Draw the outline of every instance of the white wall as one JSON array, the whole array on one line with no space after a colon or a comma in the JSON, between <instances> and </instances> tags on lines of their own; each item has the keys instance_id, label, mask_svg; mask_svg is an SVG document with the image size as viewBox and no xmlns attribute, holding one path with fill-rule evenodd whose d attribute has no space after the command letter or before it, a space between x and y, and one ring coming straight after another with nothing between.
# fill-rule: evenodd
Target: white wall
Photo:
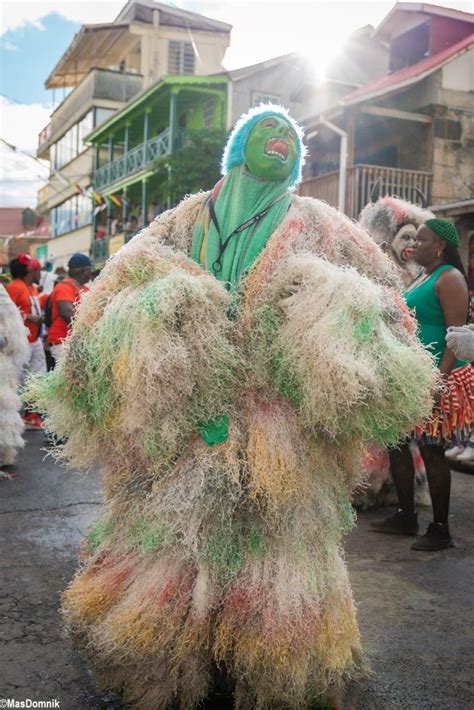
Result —
<instances>
[{"instance_id":1,"label":"white wall","mask_svg":"<svg viewBox=\"0 0 474 710\"><path fill-rule=\"evenodd\" d=\"M141 25L133 24L130 30L141 37L141 61L140 72L144 78L144 85L149 86L158 79L168 74L168 51L169 41L189 42L194 41L197 51L195 59L195 74L200 75L217 73L223 70L222 63L226 50L230 42L230 38L228 34L199 31L193 30L191 36L188 30L164 26L157 28L145 28Z\"/></svg>"},{"instance_id":2,"label":"white wall","mask_svg":"<svg viewBox=\"0 0 474 710\"><path fill-rule=\"evenodd\" d=\"M444 89L463 91L474 91L474 47L442 68L442 85Z\"/></svg>"},{"instance_id":3,"label":"white wall","mask_svg":"<svg viewBox=\"0 0 474 710\"><path fill-rule=\"evenodd\" d=\"M92 234L92 225L87 225L70 233L48 240L48 260L54 260L54 267L61 266L67 267L67 263L71 255L77 252L82 252L88 255L91 246Z\"/></svg>"},{"instance_id":4,"label":"white wall","mask_svg":"<svg viewBox=\"0 0 474 710\"><path fill-rule=\"evenodd\" d=\"M85 188L91 184L93 163L93 147L89 147L66 165L58 171L66 179L68 178ZM50 210L54 207L59 205L67 199L77 194L77 189L73 186L66 184L53 173L51 176L47 186L47 202L42 204L42 209ZM42 201L46 193L42 193Z\"/></svg>"}]
</instances>

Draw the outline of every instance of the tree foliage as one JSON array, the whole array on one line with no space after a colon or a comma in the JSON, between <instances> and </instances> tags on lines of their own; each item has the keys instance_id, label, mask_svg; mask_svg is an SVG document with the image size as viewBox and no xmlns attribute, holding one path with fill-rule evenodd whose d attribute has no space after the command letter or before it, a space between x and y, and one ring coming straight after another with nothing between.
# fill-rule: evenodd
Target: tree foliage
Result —
<instances>
[{"instance_id":1,"label":"tree foliage","mask_svg":"<svg viewBox=\"0 0 474 710\"><path fill-rule=\"evenodd\" d=\"M224 131L217 129L186 130L181 147L171 155L164 156L154 163L154 168L160 179L159 195L161 203L167 203L169 198L173 205L180 201L184 196L198 191L211 189L220 178L220 164L226 137Z\"/></svg>"}]
</instances>

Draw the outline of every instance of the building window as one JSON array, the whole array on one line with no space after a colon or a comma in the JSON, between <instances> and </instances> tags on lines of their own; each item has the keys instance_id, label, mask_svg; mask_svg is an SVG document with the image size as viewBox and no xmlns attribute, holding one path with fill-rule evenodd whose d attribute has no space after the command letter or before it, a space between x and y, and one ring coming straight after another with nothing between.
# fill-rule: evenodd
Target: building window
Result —
<instances>
[{"instance_id":1,"label":"building window","mask_svg":"<svg viewBox=\"0 0 474 710\"><path fill-rule=\"evenodd\" d=\"M57 141L53 155L54 159L53 168L58 169L67 164L77 156L77 124L75 124Z\"/></svg>"},{"instance_id":2,"label":"building window","mask_svg":"<svg viewBox=\"0 0 474 710\"><path fill-rule=\"evenodd\" d=\"M280 103L280 95L275 94L266 92L256 91L252 91L252 106L256 106L262 103L276 103L276 104Z\"/></svg>"},{"instance_id":3,"label":"building window","mask_svg":"<svg viewBox=\"0 0 474 710\"><path fill-rule=\"evenodd\" d=\"M206 100L203 106L203 124L204 128L211 129L214 125L215 101L214 97Z\"/></svg>"},{"instance_id":4,"label":"building window","mask_svg":"<svg viewBox=\"0 0 474 710\"><path fill-rule=\"evenodd\" d=\"M51 210L50 218L51 220L51 231L52 237L58 237L80 227L87 225L92 223L92 202L90 196L78 194L73 196L61 204Z\"/></svg>"},{"instance_id":5,"label":"building window","mask_svg":"<svg viewBox=\"0 0 474 710\"><path fill-rule=\"evenodd\" d=\"M78 154L80 153L88 147L84 142L85 137L93 130L93 110L90 110L81 120L78 124Z\"/></svg>"},{"instance_id":6,"label":"building window","mask_svg":"<svg viewBox=\"0 0 474 710\"><path fill-rule=\"evenodd\" d=\"M424 58L429 56L430 34L430 20L423 24L412 29L393 39L390 44L389 72L394 72L403 68L411 66L419 62Z\"/></svg>"},{"instance_id":7,"label":"building window","mask_svg":"<svg viewBox=\"0 0 474 710\"><path fill-rule=\"evenodd\" d=\"M169 41L168 58L168 73L176 75L189 75L194 74L195 66L195 58L193 46L191 43L187 43L174 41Z\"/></svg>"},{"instance_id":8,"label":"building window","mask_svg":"<svg viewBox=\"0 0 474 710\"><path fill-rule=\"evenodd\" d=\"M116 113L116 109L112 109L100 107L95 107L95 116L94 127L97 127L103 123L111 116Z\"/></svg>"},{"instance_id":9,"label":"building window","mask_svg":"<svg viewBox=\"0 0 474 710\"><path fill-rule=\"evenodd\" d=\"M114 109L96 107L85 114L82 119L68 130L56 143L52 145L52 164L54 169L58 170L82 153L88 147L84 141L86 137L93 129L101 124L117 111Z\"/></svg>"},{"instance_id":10,"label":"building window","mask_svg":"<svg viewBox=\"0 0 474 710\"><path fill-rule=\"evenodd\" d=\"M91 109L81 120L70 128L52 147L52 162L54 169L58 170L75 158L87 148L84 142L84 138L93 130L93 112Z\"/></svg>"}]
</instances>

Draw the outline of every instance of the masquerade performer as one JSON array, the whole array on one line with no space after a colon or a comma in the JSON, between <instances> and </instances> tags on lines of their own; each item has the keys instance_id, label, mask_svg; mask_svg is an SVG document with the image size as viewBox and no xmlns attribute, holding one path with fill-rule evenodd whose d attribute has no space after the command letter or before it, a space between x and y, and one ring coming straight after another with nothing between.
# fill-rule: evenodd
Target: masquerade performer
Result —
<instances>
[{"instance_id":1,"label":"masquerade performer","mask_svg":"<svg viewBox=\"0 0 474 710\"><path fill-rule=\"evenodd\" d=\"M431 212L419 206L397 198L386 196L366 205L360 214L359 222L369 233L391 259L395 265L406 288L423 270L413 259L414 248L416 240L416 231L423 221L434 216ZM388 452L385 448L372 446L363 462L366 478L365 484L356 490L353 497L353 504L360 510L397 505L398 501L395 486L391 477ZM415 467L415 497L418 505L429 505L429 497L426 474L422 458L416 443L412 441L410 445Z\"/></svg>"},{"instance_id":2,"label":"masquerade performer","mask_svg":"<svg viewBox=\"0 0 474 710\"><path fill-rule=\"evenodd\" d=\"M19 411L21 407L21 400L17 394L18 380L18 373L21 369L28 356L28 350L27 331L24 325L20 312L10 298L3 285L0 284L0 427L0 467L13 465L17 449L22 448L24 444L22 437L24 426ZM0 478L9 477L8 473L0 471Z\"/></svg>"},{"instance_id":3,"label":"masquerade performer","mask_svg":"<svg viewBox=\"0 0 474 710\"><path fill-rule=\"evenodd\" d=\"M433 213L419 206L397 198L386 196L370 203L361 211L359 222L369 233L391 259L398 268L402 279L406 288L421 273L422 269L414 260L413 256L417 229L424 221L434 217Z\"/></svg>"},{"instance_id":4,"label":"masquerade performer","mask_svg":"<svg viewBox=\"0 0 474 710\"><path fill-rule=\"evenodd\" d=\"M61 454L74 465L102 465L106 500L104 515L85 544L85 564L64 595L64 611L71 634L86 648L105 686L120 691L128 702L139 708L194 707L207 697L218 669L233 683L236 708L303 707L340 690L364 669L351 589L340 547L342 536L354 523L349 497L360 470L360 453L369 439L388 445L431 410L432 362L414 336L414 322L396 292L397 278L388 260L366 233L328 205L292 193L300 178L304 152L301 129L280 106L261 106L239 119L224 151L223 178L210 193L195 194L155 220L111 259L82 301L59 368L31 387L31 395L47 409L49 427L68 440Z\"/></svg>"}]
</instances>

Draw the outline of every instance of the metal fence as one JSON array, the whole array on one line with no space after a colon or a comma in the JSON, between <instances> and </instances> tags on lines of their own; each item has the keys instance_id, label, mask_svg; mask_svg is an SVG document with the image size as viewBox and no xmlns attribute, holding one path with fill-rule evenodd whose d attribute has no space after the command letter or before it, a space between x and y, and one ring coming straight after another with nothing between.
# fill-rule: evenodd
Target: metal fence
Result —
<instances>
[{"instance_id":1,"label":"metal fence","mask_svg":"<svg viewBox=\"0 0 474 710\"><path fill-rule=\"evenodd\" d=\"M368 165L356 165L348 168L346 175L346 198L345 213L352 218L357 218L364 206L370 202L372 193L377 184L379 185L379 196L389 195L413 202L420 202L419 190L424 195L429 204L431 195L432 173L419 171ZM338 206L338 196L339 170L306 180L300 185L299 191L301 195L309 196L323 200L333 206Z\"/></svg>"},{"instance_id":2,"label":"metal fence","mask_svg":"<svg viewBox=\"0 0 474 710\"><path fill-rule=\"evenodd\" d=\"M94 187L99 190L120 180L128 176L141 171L150 165L159 158L171 153L171 139L169 127L157 136L137 146L118 158L97 169L94 174Z\"/></svg>"}]
</instances>

